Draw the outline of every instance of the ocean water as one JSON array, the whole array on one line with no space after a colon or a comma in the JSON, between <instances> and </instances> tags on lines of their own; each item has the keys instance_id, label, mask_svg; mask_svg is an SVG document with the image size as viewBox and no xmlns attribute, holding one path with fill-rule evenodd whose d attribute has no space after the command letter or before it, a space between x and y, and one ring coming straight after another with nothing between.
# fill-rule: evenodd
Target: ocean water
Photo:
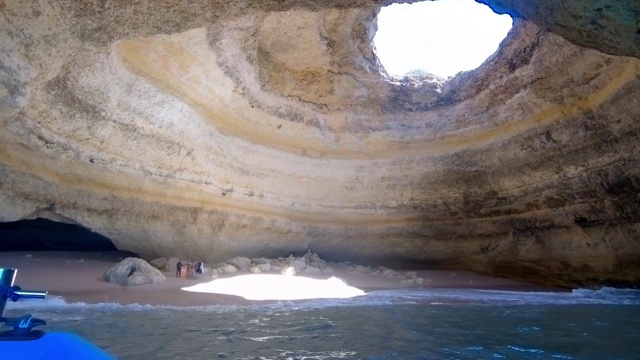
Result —
<instances>
[{"instance_id":1,"label":"ocean water","mask_svg":"<svg viewBox=\"0 0 640 360\"><path fill-rule=\"evenodd\" d=\"M45 330L72 332L84 337L121 359L292 359L607 359L640 359L640 291L610 289L584 290L562 293L493 291L489 290L423 289L425 290L376 291L351 299L264 303L242 306L215 306L184 308L132 305L67 303L61 298L22 301L8 304L6 316L16 316L28 313L48 321Z\"/></svg>"}]
</instances>

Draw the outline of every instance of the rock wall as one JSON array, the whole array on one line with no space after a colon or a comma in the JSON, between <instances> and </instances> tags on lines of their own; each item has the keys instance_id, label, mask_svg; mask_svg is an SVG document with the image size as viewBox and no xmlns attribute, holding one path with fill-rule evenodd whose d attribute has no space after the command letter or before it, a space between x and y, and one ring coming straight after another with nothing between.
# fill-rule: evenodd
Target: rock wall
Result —
<instances>
[{"instance_id":1,"label":"rock wall","mask_svg":"<svg viewBox=\"0 0 640 360\"><path fill-rule=\"evenodd\" d=\"M0 11L0 222L39 218L76 223L110 238L118 248L151 257L174 255L213 262L239 255L274 257L313 250L328 259L471 270L558 285L639 285L640 266L640 141L640 59L618 55L638 56L638 36L618 36L632 31L625 16L637 10L636 3L621 1L600 11L607 20L603 28L590 26L579 15L598 10L577 1L538 1L531 7L508 1L489 2L495 9L520 16L499 50L482 67L445 81L434 77L390 79L380 66L371 45L378 6L368 1L293 1L179 2L59 1L2 1Z\"/></svg>"},{"instance_id":2,"label":"rock wall","mask_svg":"<svg viewBox=\"0 0 640 360\"><path fill-rule=\"evenodd\" d=\"M640 3L636 0L619 0L614 2L606 0L582 1L545 0L539 1L494 0L478 0L478 2L489 5L498 13L507 13L515 17L524 18L573 42L578 45L597 49L600 51L615 55L631 56L640 57Z\"/></svg>"}]
</instances>

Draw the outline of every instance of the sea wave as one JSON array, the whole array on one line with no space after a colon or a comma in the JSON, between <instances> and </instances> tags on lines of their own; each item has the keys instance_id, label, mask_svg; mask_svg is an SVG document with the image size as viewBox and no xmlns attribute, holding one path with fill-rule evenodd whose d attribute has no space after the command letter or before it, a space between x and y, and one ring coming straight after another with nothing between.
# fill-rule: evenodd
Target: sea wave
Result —
<instances>
[{"instance_id":1,"label":"sea wave","mask_svg":"<svg viewBox=\"0 0 640 360\"><path fill-rule=\"evenodd\" d=\"M92 310L113 311L123 310L132 311L141 311L163 309L173 310L192 309L218 309L222 311L227 310L233 310L242 306L232 305L215 305L203 306L183 307L167 305L133 304L123 304L112 302L102 303L68 302L64 297L58 296L49 296L45 299L25 299L14 302L7 302L6 311L17 310L26 310L45 309L49 310L64 309L80 309L91 308Z\"/></svg>"},{"instance_id":2,"label":"sea wave","mask_svg":"<svg viewBox=\"0 0 640 360\"><path fill-rule=\"evenodd\" d=\"M370 292L362 296L346 299L322 299L293 301L259 302L249 305L215 305L186 307L163 305L106 303L91 304L83 302L67 302L63 297L51 296L44 300L28 299L7 303L7 310L25 310L46 309L50 310L61 309L82 309L87 308L100 311L143 311L163 309L170 310L199 310L209 312L220 312L235 311L241 309L294 309L299 310L332 307L357 306L376 306L414 304L441 306L454 304L501 305L567 305L590 304L617 305L640 305L640 290L626 289L604 288L598 290L580 289L564 292L531 292L496 290L466 289L427 289L410 290L379 290Z\"/></svg>"},{"instance_id":3,"label":"sea wave","mask_svg":"<svg viewBox=\"0 0 640 360\"><path fill-rule=\"evenodd\" d=\"M579 289L563 292L531 292L496 290L472 289L437 289L421 291L402 290L398 291L381 291L367 294L382 299L387 298L403 302L413 301L417 303L423 303L428 302L435 305L458 303L517 305L567 305L590 304L623 305L640 305L640 290L628 289L603 288L598 290L584 289Z\"/></svg>"}]
</instances>

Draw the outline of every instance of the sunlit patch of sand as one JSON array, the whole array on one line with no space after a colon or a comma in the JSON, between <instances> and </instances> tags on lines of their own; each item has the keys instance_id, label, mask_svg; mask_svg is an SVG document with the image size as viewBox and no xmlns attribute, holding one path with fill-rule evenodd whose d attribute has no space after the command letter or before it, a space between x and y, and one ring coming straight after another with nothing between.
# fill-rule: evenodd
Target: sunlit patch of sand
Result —
<instances>
[{"instance_id":1,"label":"sunlit patch of sand","mask_svg":"<svg viewBox=\"0 0 640 360\"><path fill-rule=\"evenodd\" d=\"M215 280L209 282L182 288L183 291L211 293L240 296L248 300L295 300L329 298L349 298L364 295L364 291L348 285L340 279L333 277L326 279L315 279L297 276L291 276L268 274L250 274Z\"/></svg>"}]
</instances>

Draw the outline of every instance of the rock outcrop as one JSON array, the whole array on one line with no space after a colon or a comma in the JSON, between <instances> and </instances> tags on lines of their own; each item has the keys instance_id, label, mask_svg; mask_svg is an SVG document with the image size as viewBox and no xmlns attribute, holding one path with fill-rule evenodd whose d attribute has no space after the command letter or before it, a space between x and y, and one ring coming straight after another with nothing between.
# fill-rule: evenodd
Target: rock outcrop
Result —
<instances>
[{"instance_id":1,"label":"rock outcrop","mask_svg":"<svg viewBox=\"0 0 640 360\"><path fill-rule=\"evenodd\" d=\"M118 247L150 258L173 255L216 262L236 256L274 257L311 250L330 260L470 270L563 286L640 285L640 47L637 1L621 1L600 6L593 2L542 0L527 2L503 0L485 1L497 11L517 15L514 27L497 52L480 67L443 82L433 77L390 79L379 64L371 44L378 6L369 1L192 1L186 5L172 1L124 2L63 0L52 3L0 0L0 222L39 218L78 224L107 237Z\"/></svg>"},{"instance_id":2,"label":"rock outcrop","mask_svg":"<svg viewBox=\"0 0 640 360\"><path fill-rule=\"evenodd\" d=\"M166 277L161 272L143 259L130 257L124 259L105 272L103 276L104 280L111 283L116 283L121 285L130 286L149 284L156 284L166 282Z\"/></svg>"}]
</instances>

